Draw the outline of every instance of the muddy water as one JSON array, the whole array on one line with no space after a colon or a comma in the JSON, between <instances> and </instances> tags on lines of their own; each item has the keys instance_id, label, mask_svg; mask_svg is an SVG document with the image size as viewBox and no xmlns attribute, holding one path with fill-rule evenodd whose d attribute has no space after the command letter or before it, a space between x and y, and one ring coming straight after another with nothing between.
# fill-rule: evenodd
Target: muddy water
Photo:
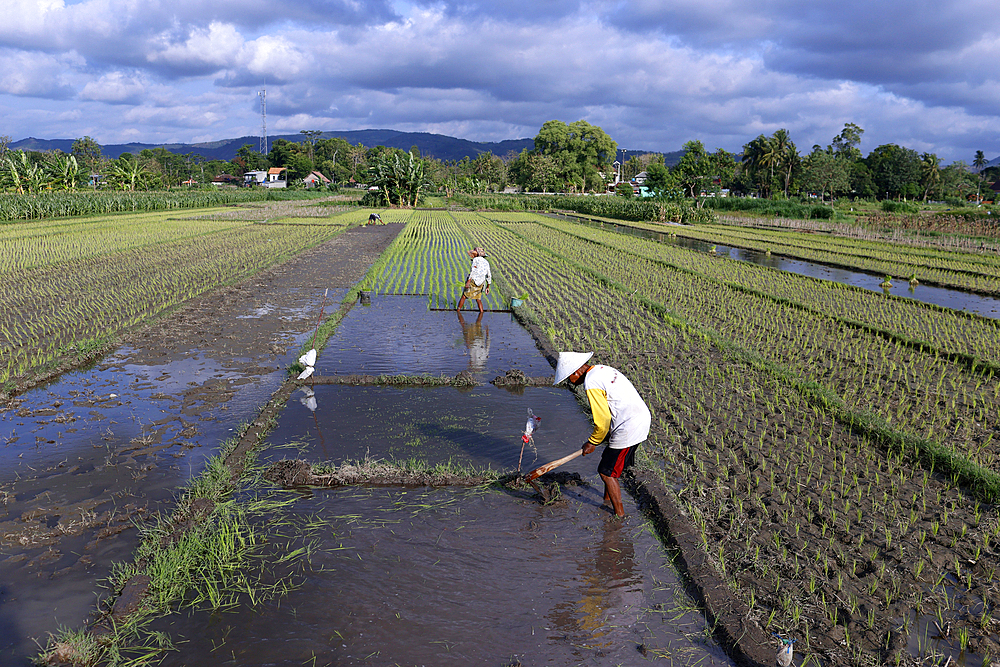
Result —
<instances>
[{"instance_id":1,"label":"muddy water","mask_svg":"<svg viewBox=\"0 0 1000 667\"><path fill-rule=\"evenodd\" d=\"M503 469L516 469L521 452L521 435L529 408L543 420L533 438L534 444L524 450L522 465L524 469L564 456L580 446L590 433L590 423L568 389L526 388L520 394L488 385L468 389L319 386L313 387L315 403L308 401L305 390L299 390L279 419L264 458L299 458L314 461L372 458L419 458L433 464L453 459L457 462ZM579 458L561 469L592 474L597 462Z\"/></svg>"},{"instance_id":2,"label":"muddy water","mask_svg":"<svg viewBox=\"0 0 1000 667\"><path fill-rule=\"evenodd\" d=\"M436 665L635 665L657 657L670 659L670 664L728 665L732 664L706 636L704 620L674 594L679 585L668 558L626 497L626 508L632 518L623 523L598 510L597 488L567 489L563 500L546 508L531 500L492 490L362 489L318 490L297 501L294 511L318 528L315 536L327 547L314 553L300 586L282 599L209 618L202 614L172 617L159 628L186 640L181 654L169 655L164 665Z\"/></svg>"},{"instance_id":3,"label":"muddy water","mask_svg":"<svg viewBox=\"0 0 1000 667\"><path fill-rule=\"evenodd\" d=\"M156 626L186 643L163 664L192 666L228 664L316 665L594 665L635 664L658 656L681 664L726 665L731 664L707 633L703 617L689 607L667 555L627 493L624 502L629 518L622 523L602 507L603 486L596 474L597 456L573 460L561 470L579 473L583 484L563 486L561 499L545 507L529 492L501 489L355 488L302 490L285 520L304 527L319 546L298 579L300 586L282 599L215 615L202 612L165 618ZM504 470L528 469L576 450L590 432L590 421L570 391L542 386L515 392L487 385L467 389L328 386L303 387L294 394L269 437L263 460L290 458L336 462L366 458L413 458L436 464L447 460ZM369 309L354 308L318 360L316 367L346 373L426 372L437 375L470 369L470 359L456 314L426 311L426 299L382 297ZM480 325L490 327L490 352L473 371L487 377L515 368L531 375L552 373L529 337L504 314L487 314ZM528 408L543 419L532 443L522 454L520 438Z\"/></svg>"},{"instance_id":4,"label":"muddy water","mask_svg":"<svg viewBox=\"0 0 1000 667\"><path fill-rule=\"evenodd\" d=\"M885 275L776 255L754 250L715 244L695 239L680 237L669 237L664 234L620 225L595 223L573 218L575 222L669 243L701 252L707 252L715 246L717 255L810 277L837 282L877 292L886 292L880 287ZM916 300L956 310L962 310L990 318L1000 318L1000 299L949 288L926 285L908 286L904 277L897 277L896 286L887 291L892 295Z\"/></svg>"},{"instance_id":5,"label":"muddy water","mask_svg":"<svg viewBox=\"0 0 1000 667\"><path fill-rule=\"evenodd\" d=\"M480 317L475 311L452 312L427 310L427 297L371 296L371 306L355 307L343 321L317 361L316 374L323 375L362 373L366 374L453 375L467 370L487 381L516 366L530 377L552 375L552 368L539 353L532 337L507 313L487 312Z\"/></svg>"},{"instance_id":6,"label":"muddy water","mask_svg":"<svg viewBox=\"0 0 1000 667\"><path fill-rule=\"evenodd\" d=\"M230 437L238 424L249 420L286 378L285 370L311 332L321 305L322 291L294 289L236 309L233 326L267 328L270 345L256 351L195 348L174 351L153 361L134 347L123 347L92 367L63 375L59 379L18 397L0 413L0 573L0 664L27 664L47 634L62 626L79 627L93 610L100 581L108 575L112 561L129 561L137 539L132 523L152 511L170 510L177 487L202 468L203 459L216 453L219 444Z\"/></svg>"}]
</instances>

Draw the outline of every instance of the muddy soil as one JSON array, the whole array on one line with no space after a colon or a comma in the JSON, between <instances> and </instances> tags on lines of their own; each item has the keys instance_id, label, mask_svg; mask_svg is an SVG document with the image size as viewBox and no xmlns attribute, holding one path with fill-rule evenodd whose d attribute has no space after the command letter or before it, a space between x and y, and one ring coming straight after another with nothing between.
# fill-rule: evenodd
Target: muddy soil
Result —
<instances>
[{"instance_id":1,"label":"muddy soil","mask_svg":"<svg viewBox=\"0 0 1000 667\"><path fill-rule=\"evenodd\" d=\"M286 370L316 325L324 290L329 289L331 302L359 280L401 229L401 224L348 229L335 238L240 284L198 297L156 322L129 334L120 348L100 361L24 392L0 407L0 613L0 664L27 664L47 632L53 632L61 625L79 628L93 609L94 595L114 560L127 560L136 542L133 519L171 506L175 488L196 471L241 421L249 421L287 377Z\"/></svg>"}]
</instances>

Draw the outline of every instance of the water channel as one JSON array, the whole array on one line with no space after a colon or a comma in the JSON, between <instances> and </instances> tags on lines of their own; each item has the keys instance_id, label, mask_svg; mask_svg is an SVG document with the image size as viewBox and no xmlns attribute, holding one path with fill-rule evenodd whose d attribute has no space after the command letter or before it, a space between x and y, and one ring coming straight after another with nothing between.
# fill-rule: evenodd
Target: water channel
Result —
<instances>
[{"instance_id":1,"label":"water channel","mask_svg":"<svg viewBox=\"0 0 1000 667\"><path fill-rule=\"evenodd\" d=\"M903 298L909 298L947 308L967 312L994 319L1000 318L1000 299L955 289L921 284L911 287L903 281L897 282L895 287L887 291L880 287L885 275L773 254L769 255L760 251L713 243L679 236L671 237L664 233L637 228L622 224L596 222L574 217L562 217L587 225L671 244L701 252L709 252L714 246L717 256L751 263L805 276L845 284L875 292L886 293Z\"/></svg>"}]
</instances>

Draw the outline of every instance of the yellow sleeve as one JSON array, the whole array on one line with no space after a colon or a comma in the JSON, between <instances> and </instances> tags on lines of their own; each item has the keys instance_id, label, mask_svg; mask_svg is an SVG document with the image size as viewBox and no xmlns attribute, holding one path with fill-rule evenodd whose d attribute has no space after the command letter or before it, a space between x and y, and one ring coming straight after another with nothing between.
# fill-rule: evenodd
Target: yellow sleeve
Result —
<instances>
[{"instance_id":1,"label":"yellow sleeve","mask_svg":"<svg viewBox=\"0 0 1000 667\"><path fill-rule=\"evenodd\" d=\"M595 426L594 430L589 438L589 442L595 446L600 444L607 436L609 432L611 423L611 416L610 409L605 391L602 389L595 388L587 390L587 394Z\"/></svg>"}]
</instances>

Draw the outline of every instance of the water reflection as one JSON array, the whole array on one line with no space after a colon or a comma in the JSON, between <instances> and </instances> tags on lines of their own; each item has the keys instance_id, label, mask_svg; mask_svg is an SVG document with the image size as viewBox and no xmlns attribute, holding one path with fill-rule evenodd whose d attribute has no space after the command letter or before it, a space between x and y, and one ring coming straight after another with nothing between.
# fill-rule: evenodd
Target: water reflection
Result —
<instances>
[{"instance_id":1,"label":"water reflection","mask_svg":"<svg viewBox=\"0 0 1000 667\"><path fill-rule=\"evenodd\" d=\"M488 324L483 324L484 313L480 312L474 323L467 323L463 315L461 309L457 313L458 320L462 329L463 337L469 356L469 371L478 372L484 371L489 357L490 347L489 328Z\"/></svg>"},{"instance_id":2,"label":"water reflection","mask_svg":"<svg viewBox=\"0 0 1000 667\"><path fill-rule=\"evenodd\" d=\"M605 638L617 627L630 626L636 621L644 600L641 574L636 570L634 544L630 536L624 533L622 521L609 517L604 520L601 541L594 551L596 557L591 561L585 563L582 581L581 599L574 606L570 618L564 613L554 614L552 621L557 627L568 624L564 629L570 632L583 632L595 641ZM591 647L607 645L605 640L590 644Z\"/></svg>"}]
</instances>

